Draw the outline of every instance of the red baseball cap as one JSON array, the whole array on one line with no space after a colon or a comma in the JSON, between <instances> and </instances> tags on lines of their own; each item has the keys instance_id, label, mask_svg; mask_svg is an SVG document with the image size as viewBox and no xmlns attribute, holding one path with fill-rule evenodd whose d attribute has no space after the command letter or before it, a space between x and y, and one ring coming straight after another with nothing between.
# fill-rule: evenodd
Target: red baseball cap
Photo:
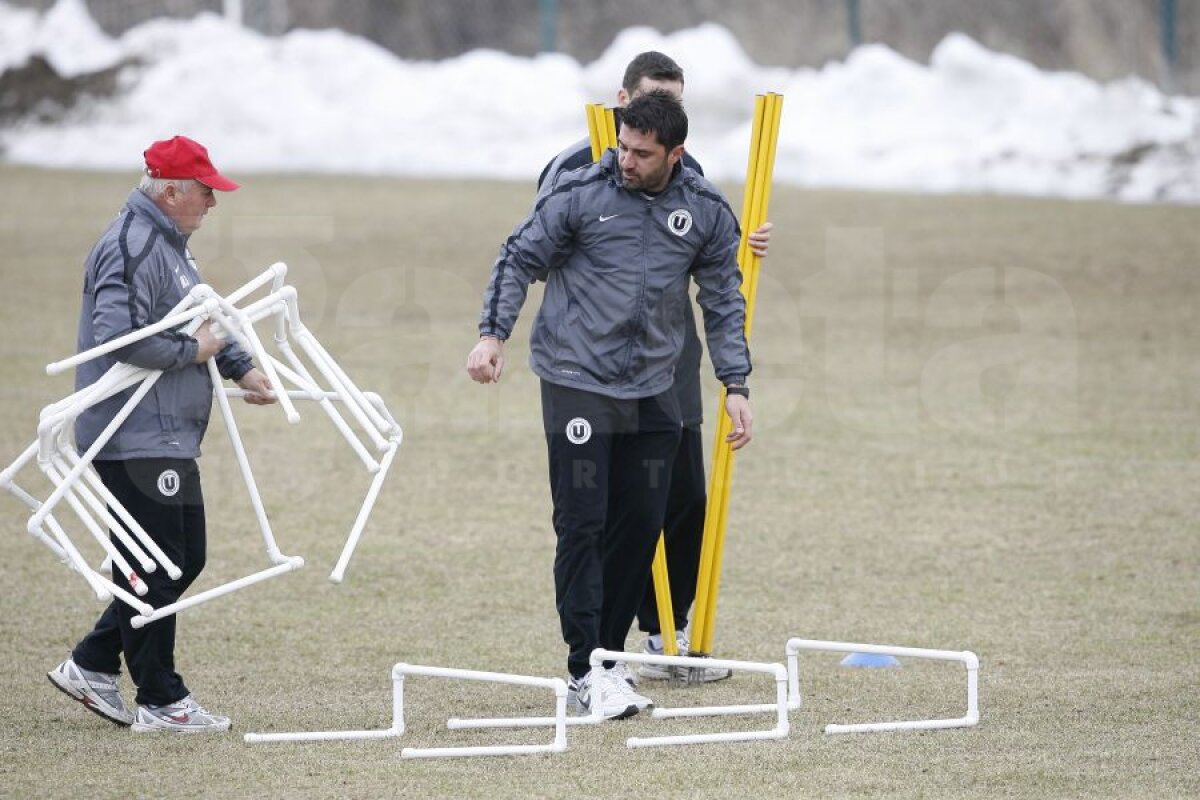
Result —
<instances>
[{"instance_id":1,"label":"red baseball cap","mask_svg":"<svg viewBox=\"0 0 1200 800\"><path fill-rule=\"evenodd\" d=\"M184 136L178 135L170 139L154 142L144 153L147 174L154 178L194 179L206 186L218 191L232 191L239 188L239 184L220 174L210 161L207 149L195 141Z\"/></svg>"}]
</instances>

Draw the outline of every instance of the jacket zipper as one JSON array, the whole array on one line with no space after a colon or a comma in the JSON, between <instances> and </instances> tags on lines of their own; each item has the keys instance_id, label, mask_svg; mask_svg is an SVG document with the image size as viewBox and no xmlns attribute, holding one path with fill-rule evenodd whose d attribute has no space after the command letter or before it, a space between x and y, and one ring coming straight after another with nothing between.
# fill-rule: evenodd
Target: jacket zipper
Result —
<instances>
[{"instance_id":1,"label":"jacket zipper","mask_svg":"<svg viewBox=\"0 0 1200 800\"><path fill-rule=\"evenodd\" d=\"M628 382L634 347L643 326L643 319L645 315L645 300L648 269L647 264L647 250L648 228L652 221L653 213L653 203L647 199L644 203L641 244L641 278L636 307L637 309L632 328L628 335L625 362L618 378Z\"/></svg>"}]
</instances>

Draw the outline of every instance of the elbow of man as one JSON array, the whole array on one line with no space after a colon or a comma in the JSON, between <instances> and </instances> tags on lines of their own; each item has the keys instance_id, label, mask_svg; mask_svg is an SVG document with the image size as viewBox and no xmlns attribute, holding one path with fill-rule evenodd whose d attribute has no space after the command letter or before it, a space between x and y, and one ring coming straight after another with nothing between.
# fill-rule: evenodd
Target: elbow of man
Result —
<instances>
[{"instance_id":1,"label":"elbow of man","mask_svg":"<svg viewBox=\"0 0 1200 800\"><path fill-rule=\"evenodd\" d=\"M164 370L178 369L192 362L197 348L195 341L169 339L165 340L160 337L151 337L146 339L126 345L113 351L112 355L117 360L143 369Z\"/></svg>"}]
</instances>

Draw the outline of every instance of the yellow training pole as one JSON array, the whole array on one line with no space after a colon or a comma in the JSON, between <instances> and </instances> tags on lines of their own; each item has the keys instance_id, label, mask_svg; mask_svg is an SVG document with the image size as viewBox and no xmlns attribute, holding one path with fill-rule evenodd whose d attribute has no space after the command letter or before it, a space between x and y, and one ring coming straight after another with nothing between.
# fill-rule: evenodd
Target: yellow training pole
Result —
<instances>
[{"instance_id":1,"label":"yellow training pole","mask_svg":"<svg viewBox=\"0 0 1200 800\"><path fill-rule=\"evenodd\" d=\"M701 566L692 629L692 651L705 654L711 652L728 509L728 497L732 482L733 452L724 440L733 427L724 411L725 393L722 389L718 414L719 422L714 452L714 462L706 517ZM781 95L772 93L756 98L743 208L742 227L743 237L739 247L739 262L743 271L742 291L746 299L746 337L750 339L758 281L759 259L748 247L748 235L766 220L782 99Z\"/></svg>"},{"instance_id":2,"label":"yellow training pole","mask_svg":"<svg viewBox=\"0 0 1200 800\"><path fill-rule=\"evenodd\" d=\"M773 165L773 138L777 139L780 96L772 93L767 96L763 116L763 131L759 143L759 153L755 167L750 214L746 224L747 232L756 229L765 221L770 189L770 177ZM728 493L732 483L732 457L724 464L727 474L723 483L724 496L718 510L719 516L713 529L716 533L712 564L711 588L706 600L706 611L699 638L707 653L711 651L719 586L728 513ZM753 324L760 260L746 247L746 271L743 292L747 299L746 334L749 341Z\"/></svg>"},{"instance_id":3,"label":"yellow training pole","mask_svg":"<svg viewBox=\"0 0 1200 800\"><path fill-rule=\"evenodd\" d=\"M617 147L617 136L615 118L615 112L613 108L605 108L604 113L605 125L604 129L608 137L608 147Z\"/></svg>"},{"instance_id":4,"label":"yellow training pole","mask_svg":"<svg viewBox=\"0 0 1200 800\"><path fill-rule=\"evenodd\" d=\"M697 649L701 626L706 618L707 597L709 593L713 554L715 540L713 529L717 516L715 506L720 497L716 484L717 476L723 474L728 448L722 446L728 420L724 411L725 394L723 388L719 396L716 418L718 428L712 460L712 475L706 512L693 625L692 652L703 652ZM761 125L765 100L762 95L757 95L755 103L755 111L753 119L746 181L741 219L745 223L749 218L758 152L757 144L761 135ZM739 244L738 263L744 265L749 228L743 224L742 239Z\"/></svg>"},{"instance_id":5,"label":"yellow training pole","mask_svg":"<svg viewBox=\"0 0 1200 800\"><path fill-rule=\"evenodd\" d=\"M717 534L716 529L721 515L720 508L725 501L726 463L733 453L723 440L732 428L724 409L726 395L723 387L719 395L716 414L717 430L715 437L708 497L706 510L696 596L693 608L691 646L692 653L705 654L710 652L703 644L703 633L707 626L709 598L712 589L713 567ZM765 96L757 95L755 104L742 213L742 239L739 244L738 265L746 265L747 241L748 233L752 230L748 225L752 204L756 171L765 105Z\"/></svg>"},{"instance_id":6,"label":"yellow training pole","mask_svg":"<svg viewBox=\"0 0 1200 800\"><path fill-rule=\"evenodd\" d=\"M666 558L664 533L660 533L652 568L656 602L664 655L679 655L674 620ZM607 108L602 104L588 104L586 110L593 161L598 160L606 149L617 145L614 110Z\"/></svg>"},{"instance_id":7,"label":"yellow training pole","mask_svg":"<svg viewBox=\"0 0 1200 800\"><path fill-rule=\"evenodd\" d=\"M652 573L656 602L660 623L660 634L662 636L664 655L679 655L675 634L673 608L670 592L665 546L665 534L660 534L652 567Z\"/></svg>"},{"instance_id":8,"label":"yellow training pole","mask_svg":"<svg viewBox=\"0 0 1200 800\"><path fill-rule=\"evenodd\" d=\"M747 230L755 230L765 221L769 200L774 143L777 139L781 96L773 93L767 96L764 112L764 125L755 177L755 187ZM728 493L732 483L733 457L727 459L726 468L728 474L724 483L725 498L720 508L720 517L717 524L712 569L711 589L707 599L707 611L701 637L702 644L711 651L722 562L728 512ZM760 259L747 249L747 276L742 288L746 299L746 337L749 342L752 329L760 264Z\"/></svg>"},{"instance_id":9,"label":"yellow training pole","mask_svg":"<svg viewBox=\"0 0 1200 800\"><path fill-rule=\"evenodd\" d=\"M763 95L756 95L753 118L742 209L740 220L742 224L742 236L740 241L737 259L740 267L748 266L747 255L749 251L748 236L754 229L749 227L756 183L757 170L761 149L760 144L763 132L764 122L767 118L766 111L767 98Z\"/></svg>"},{"instance_id":10,"label":"yellow training pole","mask_svg":"<svg viewBox=\"0 0 1200 800\"><path fill-rule=\"evenodd\" d=\"M759 142L759 152L755 166L750 214L746 224L747 232L757 229L765 220L769 203L770 185L782 97L773 93L767 96L763 113L763 130ZM726 474L721 487L724 494L717 509L718 517L714 526L715 538L711 568L710 590L707 596L703 624L699 631L699 639L704 652L711 652L725 536L727 528L728 494L732 481L733 458L728 458L724 466ZM750 338L754 315L760 260L746 247L746 273L743 290L747 300L746 321L746 335Z\"/></svg>"},{"instance_id":11,"label":"yellow training pole","mask_svg":"<svg viewBox=\"0 0 1200 800\"><path fill-rule=\"evenodd\" d=\"M596 115L596 111L598 104L590 104L585 107L593 161L598 161L603 151L603 141L600 127L597 123Z\"/></svg>"},{"instance_id":12,"label":"yellow training pole","mask_svg":"<svg viewBox=\"0 0 1200 800\"><path fill-rule=\"evenodd\" d=\"M767 134L765 155L757 183L758 189L757 196L759 204L753 211L754 228L760 227L768 218L768 214L782 105L782 95L772 93L767 96ZM748 340L751 335L761 261L756 255L753 259L749 287L745 292L748 306L746 333Z\"/></svg>"}]
</instances>

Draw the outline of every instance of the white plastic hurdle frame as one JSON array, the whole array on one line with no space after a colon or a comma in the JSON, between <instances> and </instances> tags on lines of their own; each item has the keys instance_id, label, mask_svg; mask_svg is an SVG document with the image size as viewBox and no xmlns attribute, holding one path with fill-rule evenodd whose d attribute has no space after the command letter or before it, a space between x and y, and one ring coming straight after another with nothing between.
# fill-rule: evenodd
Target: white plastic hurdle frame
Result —
<instances>
[{"instance_id":1,"label":"white plastic hurdle frame","mask_svg":"<svg viewBox=\"0 0 1200 800\"><path fill-rule=\"evenodd\" d=\"M283 375L299 389L277 392L286 412L291 397L314 400L319 404L374 478L337 562L329 577L332 582L341 582L403 437L402 429L389 412L378 394L361 391L300 321L297 294L293 287L280 285L281 276L286 274L286 265L278 262L267 271L278 276L270 294L243 309L234 308L231 302L217 298L219 309L215 315L245 349L262 353L262 349L253 331L252 322L274 314L276 322L274 342L289 364L263 353L265 366L274 386L283 387L277 376ZM331 399L343 402L382 457L376 461L333 405ZM323 391L291 347L287 335L289 330L334 391ZM225 389L226 396L245 393L240 390ZM297 422L299 417L288 411L289 422Z\"/></svg>"},{"instance_id":2,"label":"white plastic hurdle frame","mask_svg":"<svg viewBox=\"0 0 1200 800\"><path fill-rule=\"evenodd\" d=\"M406 675L416 675L457 680L466 680L552 689L555 696L554 739L549 745L502 745L425 748L406 747L401 750L401 759L516 755L563 752L567 749L566 684L561 678L546 678L451 668L416 665L401 662L394 665L391 674L393 685L393 718L391 727L381 730L276 733L246 733L243 738L246 743L304 742L376 739L398 737L405 732L403 692Z\"/></svg>"},{"instance_id":3,"label":"white plastic hurdle frame","mask_svg":"<svg viewBox=\"0 0 1200 800\"><path fill-rule=\"evenodd\" d=\"M961 718L850 724L829 723L823 731L827 734L835 734L905 730L927 730L961 728L975 726L979 721L978 698L978 657L971 651L955 651L899 646L790 638L786 645L788 688L787 708L792 711L800 709L802 705L799 669L799 652L804 651L816 651L858 653L962 662L967 672L967 714ZM655 709L654 716L663 718L768 713L777 709L773 704L702 707L669 709ZM710 665L717 662L704 659Z\"/></svg>"},{"instance_id":4,"label":"white plastic hurdle frame","mask_svg":"<svg viewBox=\"0 0 1200 800\"><path fill-rule=\"evenodd\" d=\"M88 568L59 524L50 515L57 503L64 498L140 595L146 592L137 575L114 548L75 498L77 491L126 546L132 543L89 491L78 488L83 481L102 496L113 512L124 520L140 544L144 545L173 578L181 573L121 505L105 488L91 467L91 461L158 379L162 371L133 368L125 364L116 364L94 384L44 409L39 426L38 463L55 488L45 502L38 504L27 526L30 533L46 542L42 525L48 522L61 549L93 585L99 582L98 598L107 600L109 594L133 606L139 613L130 620L135 628L245 587L302 567L304 559L281 554L264 516L260 516L260 526L272 567L156 609L142 602L130 603L128 594ZM195 285L187 297L164 320L46 367L52 375L186 321L188 334L217 312L220 304L210 286ZM75 452L68 431L76 416L92 404L141 382L138 388L82 457ZM272 268L238 291L242 296L270 280L280 281L284 272ZM247 461L238 459L253 499L257 495ZM261 362L268 357L256 341L245 348ZM130 551L147 572L147 557L136 547ZM219 392L221 380L211 359L208 366L214 377L214 390ZM237 431L227 404L221 408L228 427ZM64 457L73 465L67 469Z\"/></svg>"},{"instance_id":5,"label":"white plastic hurdle frame","mask_svg":"<svg viewBox=\"0 0 1200 800\"><path fill-rule=\"evenodd\" d=\"M659 664L670 667L696 668L713 667L768 674L774 678L776 686L776 703L762 706L776 711L776 725L766 730L701 734L687 734L652 737L629 737L626 743L629 748L645 748L661 746L784 739L788 737L790 726L788 715L788 672L782 664L741 661L700 657L655 655L596 649L590 655L590 663L593 669L606 660ZM691 709L656 709L652 713L652 719L705 715L685 713Z\"/></svg>"},{"instance_id":6,"label":"white plastic hurdle frame","mask_svg":"<svg viewBox=\"0 0 1200 800\"><path fill-rule=\"evenodd\" d=\"M903 730L929 730L973 727L979 723L978 693L979 659L973 651L956 651L874 644L852 643L790 638L786 646L789 669L789 693L795 708L799 708L802 703L799 674L799 652L804 651L817 651L887 655L899 658L913 658L959 662L965 666L967 678L967 711L963 717L950 719L934 719L851 724L827 724L824 730L825 734L838 734Z\"/></svg>"},{"instance_id":7,"label":"white plastic hurdle frame","mask_svg":"<svg viewBox=\"0 0 1200 800\"><path fill-rule=\"evenodd\" d=\"M304 559L281 554L273 536L227 398L245 391L225 388L212 360L207 363L223 418L256 515L272 567L155 610L89 567L52 512L63 498L118 569L128 577L136 595L147 591L135 570L109 542L96 518L114 533L146 573L161 566L174 578L181 572L105 488L90 462L162 373L118 363L92 385L46 407L40 416L37 440L0 474L0 485L34 510L27 531L84 578L100 600L119 599L139 612L131 622L136 627L303 566ZM340 582L402 438L402 431L377 394L361 392L299 321L295 288L283 285L287 265L278 262L224 299L204 284L198 285L161 321L47 366L51 375L183 323L190 334L208 318L215 321L258 361L276 388L281 408L291 424L300 420L291 402L292 397L317 400L374 477L330 580ZM75 451L69 432L76 416L89 406L141 383L83 457ZM45 501L39 501L16 484L13 477L36 455L39 466L55 488ZM294 369L267 354L251 325L272 314L276 319L275 341ZM376 462L329 401L342 400L351 410L383 457ZM321 390L287 343L288 322L306 354L329 379L335 391ZM270 282L268 295L242 309L233 305ZM302 388L291 391L283 389L280 373ZM129 536L114 519L119 517L133 534Z\"/></svg>"},{"instance_id":8,"label":"white plastic hurdle frame","mask_svg":"<svg viewBox=\"0 0 1200 800\"><path fill-rule=\"evenodd\" d=\"M702 709L653 709L652 718L663 718L712 715L722 713L743 713L773 711L778 715L776 725L768 730L663 736L659 737L630 737L626 743L628 748L642 748L671 745L764 740L786 738L789 732L788 707L788 672L782 664L680 656L672 656L614 651L596 648L589 657L590 666L595 669L605 661L622 661L684 667L714 667L769 674L776 681L776 703L746 706L709 707ZM452 729L542 727L557 723L555 719L547 717L513 717L509 718L451 718L446 725ZM598 684L596 701L590 714L567 718L566 725L592 725L602 723L603 687Z\"/></svg>"}]
</instances>

